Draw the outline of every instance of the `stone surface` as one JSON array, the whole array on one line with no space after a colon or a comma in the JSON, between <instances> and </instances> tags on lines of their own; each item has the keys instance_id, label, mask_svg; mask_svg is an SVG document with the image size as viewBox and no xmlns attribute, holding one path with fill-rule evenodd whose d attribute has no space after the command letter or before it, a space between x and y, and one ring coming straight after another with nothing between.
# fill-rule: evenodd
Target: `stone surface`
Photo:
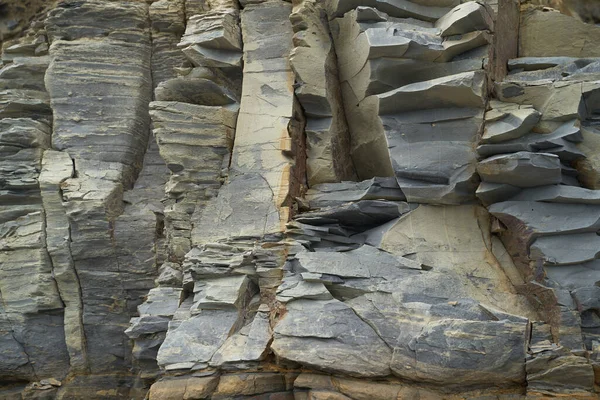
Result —
<instances>
[{"instance_id":1,"label":"stone surface","mask_svg":"<svg viewBox=\"0 0 600 400\"><path fill-rule=\"evenodd\" d=\"M0 9L0 399L215 399L304 400L597 398L600 379L600 155L600 59L596 27L585 13L583 0L479 1L441 0L303 0L290 3L271 0L102 0L49 2L5 0Z\"/></svg>"}]
</instances>

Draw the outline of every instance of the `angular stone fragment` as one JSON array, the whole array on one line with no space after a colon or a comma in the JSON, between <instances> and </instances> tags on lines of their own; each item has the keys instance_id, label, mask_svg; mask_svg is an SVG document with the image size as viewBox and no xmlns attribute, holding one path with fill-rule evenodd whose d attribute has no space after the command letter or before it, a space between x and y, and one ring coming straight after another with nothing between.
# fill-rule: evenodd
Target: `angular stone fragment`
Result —
<instances>
[{"instance_id":1,"label":"angular stone fragment","mask_svg":"<svg viewBox=\"0 0 600 400\"><path fill-rule=\"evenodd\" d=\"M393 178L372 178L372 179L360 182L345 182L329 184L323 184L312 186L307 192L305 196L309 203L311 208L318 208L335 206L348 202L358 202L362 200L371 200L382 199L394 201L404 201L405 197L399 187L397 181Z\"/></svg>"},{"instance_id":2,"label":"angular stone fragment","mask_svg":"<svg viewBox=\"0 0 600 400\"><path fill-rule=\"evenodd\" d=\"M536 125L542 115L532 107L514 105L491 101L492 110L487 112L485 116L486 122L485 128L481 142L484 143L496 143L511 139L516 139L528 133Z\"/></svg>"},{"instance_id":3,"label":"angular stone fragment","mask_svg":"<svg viewBox=\"0 0 600 400\"><path fill-rule=\"evenodd\" d=\"M477 172L484 181L493 183L508 184L519 187L531 187L557 184L561 182L561 169L559 156L543 153L516 152L511 154L494 156L486 159L480 162L477 167Z\"/></svg>"},{"instance_id":4,"label":"angular stone fragment","mask_svg":"<svg viewBox=\"0 0 600 400\"><path fill-rule=\"evenodd\" d=\"M469 1L455 7L441 18L436 21L435 25L440 31L440 35L443 37L462 34L477 30L486 30L493 31L493 19L489 9L484 4L474 1Z\"/></svg>"},{"instance_id":5,"label":"angular stone fragment","mask_svg":"<svg viewBox=\"0 0 600 400\"><path fill-rule=\"evenodd\" d=\"M277 300L283 303L286 303L293 300L301 299L324 300L331 300L333 297L322 282L307 281L303 280L301 276L295 275L290 275L292 276L285 277L281 284L277 290Z\"/></svg>"},{"instance_id":6,"label":"angular stone fragment","mask_svg":"<svg viewBox=\"0 0 600 400\"><path fill-rule=\"evenodd\" d=\"M538 151L550 153L558 155L562 161L572 161L578 159L585 158L585 154L578 149L574 144L583 141L581 130L579 124L576 120L572 120L561 125L554 131L546 134L530 133L515 139L503 141L499 143L483 143L477 147L477 151L481 156L486 157L497 154L501 154L524 151L536 152Z\"/></svg>"},{"instance_id":7,"label":"angular stone fragment","mask_svg":"<svg viewBox=\"0 0 600 400\"><path fill-rule=\"evenodd\" d=\"M430 109L458 107L482 108L484 99L484 75L480 72L467 72L405 86L378 96L380 100L379 113L388 114L419 110L424 106Z\"/></svg>"},{"instance_id":8,"label":"angular stone fragment","mask_svg":"<svg viewBox=\"0 0 600 400\"><path fill-rule=\"evenodd\" d=\"M491 382L510 384L522 384L525 380L525 361L527 332L527 324L504 321L462 321L450 319L431 324L418 335L415 341L413 357L395 354L391 365L394 373L404 378L423 381L429 381L450 385L460 379L461 385Z\"/></svg>"},{"instance_id":9,"label":"angular stone fragment","mask_svg":"<svg viewBox=\"0 0 600 400\"><path fill-rule=\"evenodd\" d=\"M600 204L600 192L596 190L592 190L578 187L559 185L552 185L543 187L526 189L515 195L506 198L507 200L516 201L537 201L553 203L565 203L588 204Z\"/></svg>"},{"instance_id":10,"label":"angular stone fragment","mask_svg":"<svg viewBox=\"0 0 600 400\"><path fill-rule=\"evenodd\" d=\"M345 204L338 206L330 207L315 211L304 213L295 218L297 222L313 225L339 224L341 227L352 228L363 231L375 225L379 225L396 218L412 210L415 207L403 202L397 203L393 202L374 200L363 200L355 203Z\"/></svg>"},{"instance_id":11,"label":"angular stone fragment","mask_svg":"<svg viewBox=\"0 0 600 400\"><path fill-rule=\"evenodd\" d=\"M360 6L367 6L372 7L384 12L393 17L406 18L414 18L432 22L440 18L451 10L445 6L438 7L434 5L427 6L406 0L398 0L394 1L384 0L371 0L367 1L349 0L334 0L328 3L328 13L330 17L341 17L347 12Z\"/></svg>"},{"instance_id":12,"label":"angular stone fragment","mask_svg":"<svg viewBox=\"0 0 600 400\"><path fill-rule=\"evenodd\" d=\"M196 399L200 399L209 397L216 387L219 381L218 376L212 377L191 377L176 379L170 379L160 380L154 383L151 387L148 394L150 400L158 400L183 399L187 400Z\"/></svg>"},{"instance_id":13,"label":"angular stone fragment","mask_svg":"<svg viewBox=\"0 0 600 400\"><path fill-rule=\"evenodd\" d=\"M490 213L498 218L513 231L524 234L522 239L526 244L532 236L548 234L564 234L594 232L600 228L600 207L596 205L576 204L564 204L521 201L508 201L494 204L488 208Z\"/></svg>"},{"instance_id":14,"label":"angular stone fragment","mask_svg":"<svg viewBox=\"0 0 600 400\"><path fill-rule=\"evenodd\" d=\"M169 369L191 368L197 365L206 366L217 350L222 346L238 319L238 312L234 310L204 310L199 314L181 322L175 329L169 329L166 337L158 352L157 361L160 366Z\"/></svg>"},{"instance_id":15,"label":"angular stone fragment","mask_svg":"<svg viewBox=\"0 0 600 400\"><path fill-rule=\"evenodd\" d=\"M508 184L501 183L481 182L476 192L476 196L486 205L487 205L507 200L520 193L521 189L518 187Z\"/></svg>"},{"instance_id":16,"label":"angular stone fragment","mask_svg":"<svg viewBox=\"0 0 600 400\"><path fill-rule=\"evenodd\" d=\"M307 120L305 131L307 140L307 172L309 185L342 180L353 180L356 176L349 151L350 141L349 132L343 107L338 78L337 59L333 46L325 13L321 5L313 1L307 0L295 6L290 17L295 34L293 40L295 46L290 55L290 63L296 76L297 85L295 93L304 110Z\"/></svg>"},{"instance_id":17,"label":"angular stone fragment","mask_svg":"<svg viewBox=\"0 0 600 400\"><path fill-rule=\"evenodd\" d=\"M244 275L237 276L209 279L205 279L201 281L197 281L194 286L194 297L195 305L193 306L204 310L234 308L243 309L249 297L253 295L253 287L248 277Z\"/></svg>"},{"instance_id":18,"label":"angular stone fragment","mask_svg":"<svg viewBox=\"0 0 600 400\"><path fill-rule=\"evenodd\" d=\"M377 335L370 326L357 317L353 310L342 302L335 300L323 301L297 300L287 304L287 312L274 329L274 338L271 348L278 357L325 371L363 377L387 376L390 372L389 363L391 356L390 349Z\"/></svg>"},{"instance_id":19,"label":"angular stone fragment","mask_svg":"<svg viewBox=\"0 0 600 400\"><path fill-rule=\"evenodd\" d=\"M535 392L539 391L552 392L587 391L592 390L594 379L593 369L591 364L584 357L580 357L569 354L566 349L562 348L556 351L545 351L526 363L528 391Z\"/></svg>"},{"instance_id":20,"label":"angular stone fragment","mask_svg":"<svg viewBox=\"0 0 600 400\"><path fill-rule=\"evenodd\" d=\"M542 259L546 264L561 265L578 264L593 260L600 255L600 236L595 233L581 233L583 234L563 235L541 237L535 240L530 247L530 258L534 260Z\"/></svg>"},{"instance_id":21,"label":"angular stone fragment","mask_svg":"<svg viewBox=\"0 0 600 400\"><path fill-rule=\"evenodd\" d=\"M188 19L185 34L178 46L194 65L219 68L236 67L241 67L242 50L242 42L240 30L238 23L238 11L233 9L227 9L195 15Z\"/></svg>"},{"instance_id":22,"label":"angular stone fragment","mask_svg":"<svg viewBox=\"0 0 600 400\"><path fill-rule=\"evenodd\" d=\"M181 302L182 289L174 288L161 287L152 289L148 293L148 297L146 301L138 307L139 315L142 316L146 315L155 316L173 316Z\"/></svg>"},{"instance_id":23,"label":"angular stone fragment","mask_svg":"<svg viewBox=\"0 0 600 400\"><path fill-rule=\"evenodd\" d=\"M171 101L201 105L214 106L224 106L232 104L238 101L236 94L232 92L222 85L210 79L203 78L193 79L188 79L184 78L176 78L165 81L158 85L155 92L156 99L160 101Z\"/></svg>"},{"instance_id":24,"label":"angular stone fragment","mask_svg":"<svg viewBox=\"0 0 600 400\"><path fill-rule=\"evenodd\" d=\"M244 369L264 359L267 353L267 347L271 340L272 336L268 313L264 311L259 311L254 317L251 323L240 329L240 331L228 338L223 345L213 356L210 365L219 367L223 366Z\"/></svg>"}]
</instances>

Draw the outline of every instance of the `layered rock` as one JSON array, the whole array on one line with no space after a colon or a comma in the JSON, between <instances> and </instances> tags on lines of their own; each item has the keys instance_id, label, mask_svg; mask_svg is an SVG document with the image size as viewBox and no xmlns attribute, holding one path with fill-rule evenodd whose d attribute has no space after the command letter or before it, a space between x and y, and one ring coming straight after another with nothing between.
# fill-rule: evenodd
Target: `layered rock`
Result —
<instances>
[{"instance_id":1,"label":"layered rock","mask_svg":"<svg viewBox=\"0 0 600 400\"><path fill-rule=\"evenodd\" d=\"M599 384L599 255L600 208L597 124L600 107L600 70L593 38L598 28L545 9L523 6L520 24L516 1L417 0L300 2L207 0L101 1L66 0L36 19L24 35L4 44L0 74L0 372L1 398L298 399L505 398L596 398Z\"/></svg>"},{"instance_id":2,"label":"layered rock","mask_svg":"<svg viewBox=\"0 0 600 400\"><path fill-rule=\"evenodd\" d=\"M483 62L493 26L491 11L483 4L472 2L441 12L442 8L407 3L396 10L377 3L374 8L361 6L330 22L340 63L340 78L345 108L351 131L352 152L355 165L362 179L377 176L395 176L409 201L455 204L472 199L472 189L476 185L475 168L476 156L472 149L482 128L486 94ZM435 23L431 22L432 15L446 15ZM420 12L407 11L413 7ZM339 12L331 16L341 16Z\"/></svg>"}]
</instances>

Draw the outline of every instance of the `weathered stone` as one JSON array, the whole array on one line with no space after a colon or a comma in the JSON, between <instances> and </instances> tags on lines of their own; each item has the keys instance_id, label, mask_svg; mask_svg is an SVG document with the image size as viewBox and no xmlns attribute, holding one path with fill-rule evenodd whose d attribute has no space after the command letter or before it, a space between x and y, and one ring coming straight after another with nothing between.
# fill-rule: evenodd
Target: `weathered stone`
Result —
<instances>
[{"instance_id":1,"label":"weathered stone","mask_svg":"<svg viewBox=\"0 0 600 400\"><path fill-rule=\"evenodd\" d=\"M536 356L533 360L526 362L528 390L533 392L540 391L548 391L553 392L557 390L567 392L570 390L577 392L583 390L591 390L594 381L594 377L592 365L584 358L571 355L564 351L555 352L545 352Z\"/></svg>"},{"instance_id":2,"label":"weathered stone","mask_svg":"<svg viewBox=\"0 0 600 400\"><path fill-rule=\"evenodd\" d=\"M406 0L393 1L381 0L371 0L366 2L354 0L335 0L328 3L328 12L331 17L341 17L347 12L360 6L367 6L372 7L384 12L393 17L406 18L415 18L427 21L435 21L451 10L445 7L438 7L434 6L430 7Z\"/></svg>"},{"instance_id":3,"label":"weathered stone","mask_svg":"<svg viewBox=\"0 0 600 400\"><path fill-rule=\"evenodd\" d=\"M232 367L241 369L246 368L253 363L263 360L266 356L268 351L268 346L271 341L272 337L268 314L264 312L259 311L254 317L251 323L242 328L241 330L227 339L223 345L213 356L210 364L214 366Z\"/></svg>"},{"instance_id":4,"label":"weathered stone","mask_svg":"<svg viewBox=\"0 0 600 400\"><path fill-rule=\"evenodd\" d=\"M507 103L492 101L491 104L492 110L487 112L485 116L486 123L481 143L496 143L512 139L516 139L528 133L536 125L539 120L541 115L532 107L523 106Z\"/></svg>"},{"instance_id":5,"label":"weathered stone","mask_svg":"<svg viewBox=\"0 0 600 400\"><path fill-rule=\"evenodd\" d=\"M396 201L401 201L405 200L405 196L400 189L396 180L392 178L372 178L372 179L360 182L345 182L330 184L322 184L313 186L306 192L306 198L309 202L311 208L319 208L340 205L347 202L357 202L363 200L371 200L382 199Z\"/></svg>"},{"instance_id":6,"label":"weathered stone","mask_svg":"<svg viewBox=\"0 0 600 400\"><path fill-rule=\"evenodd\" d=\"M390 373L389 364L391 353L389 349L377 335L371 327L358 318L352 309L343 303L336 300L322 301L296 300L287 304L287 312L274 329L274 338L271 348L278 357L329 372L337 372L355 376L368 377L385 376Z\"/></svg>"},{"instance_id":7,"label":"weathered stone","mask_svg":"<svg viewBox=\"0 0 600 400\"><path fill-rule=\"evenodd\" d=\"M553 57L557 56L576 57L600 57L600 51L591 44L600 39L600 29L592 25L584 23L555 11L532 10L525 13L522 18L519 39L519 56L524 57Z\"/></svg>"},{"instance_id":8,"label":"weathered stone","mask_svg":"<svg viewBox=\"0 0 600 400\"><path fill-rule=\"evenodd\" d=\"M236 308L242 308L247 300L247 296L252 296L252 283L245 274L240 276L226 277L210 279L206 279L196 282L194 286L194 296L195 306L202 310Z\"/></svg>"},{"instance_id":9,"label":"weathered stone","mask_svg":"<svg viewBox=\"0 0 600 400\"><path fill-rule=\"evenodd\" d=\"M600 228L600 217L598 206L582 204L562 204L522 201L507 201L492 205L489 209L490 213L500 219L506 225L514 228L516 232L522 232L525 243L530 237L548 234L562 234L594 232ZM552 215L552 219L544 218L545 215Z\"/></svg>"},{"instance_id":10,"label":"weathered stone","mask_svg":"<svg viewBox=\"0 0 600 400\"><path fill-rule=\"evenodd\" d=\"M197 365L207 365L215 353L225 342L238 319L238 312L234 310L203 310L201 313L181 322L175 329L169 329L166 337L158 352L157 361L160 366L169 369L189 369Z\"/></svg>"},{"instance_id":11,"label":"weathered stone","mask_svg":"<svg viewBox=\"0 0 600 400\"><path fill-rule=\"evenodd\" d=\"M307 166L308 184L312 185L320 183L354 179L356 175L349 153L349 133L339 88L337 60L331 39L325 12L317 2L304 1L294 7L290 18L295 33L293 40L295 46L290 55L290 63L296 76L297 86L295 92L307 118L306 132L307 140Z\"/></svg>"},{"instance_id":12,"label":"weathered stone","mask_svg":"<svg viewBox=\"0 0 600 400\"><path fill-rule=\"evenodd\" d=\"M215 377L187 378L171 379L167 379L156 382L151 387L148 395L150 400L189 400L209 398L219 382L219 379L216 375Z\"/></svg>"},{"instance_id":13,"label":"weathered stone","mask_svg":"<svg viewBox=\"0 0 600 400\"><path fill-rule=\"evenodd\" d=\"M232 398L235 396L249 396L264 393L282 391L286 388L284 376L278 373L250 373L246 374L242 374L222 375L216 390L213 395L214 399Z\"/></svg>"},{"instance_id":14,"label":"weathered stone","mask_svg":"<svg viewBox=\"0 0 600 400\"><path fill-rule=\"evenodd\" d=\"M530 247L530 259L542 259L546 263L556 265L578 264L593 260L600 255L600 236L595 233L581 233L583 234L564 235L541 237L534 241Z\"/></svg>"},{"instance_id":15,"label":"weathered stone","mask_svg":"<svg viewBox=\"0 0 600 400\"><path fill-rule=\"evenodd\" d=\"M508 184L519 187L532 187L556 184L560 183L562 179L560 161L559 157L553 154L543 153L518 152L510 154L493 156L480 162L477 167L477 172L484 181L493 183Z\"/></svg>"},{"instance_id":16,"label":"weathered stone","mask_svg":"<svg viewBox=\"0 0 600 400\"><path fill-rule=\"evenodd\" d=\"M441 37L464 34L476 30L486 30L493 31L493 19L489 9L487 9L485 3L481 3L474 1L469 1L455 7L441 18L436 21L435 25L440 31Z\"/></svg>"},{"instance_id":17,"label":"weathered stone","mask_svg":"<svg viewBox=\"0 0 600 400\"><path fill-rule=\"evenodd\" d=\"M461 384L493 381L498 384L523 383L525 379L525 367L524 363L526 346L527 328L526 324L511 323L506 321L490 322L445 320L429 326L418 335L414 347L414 355L407 357L396 353L392 362L392 370L401 377L451 384L460 379ZM447 350L440 353L439 349L440 345ZM473 349L473 341L475 341L477 350Z\"/></svg>"}]
</instances>

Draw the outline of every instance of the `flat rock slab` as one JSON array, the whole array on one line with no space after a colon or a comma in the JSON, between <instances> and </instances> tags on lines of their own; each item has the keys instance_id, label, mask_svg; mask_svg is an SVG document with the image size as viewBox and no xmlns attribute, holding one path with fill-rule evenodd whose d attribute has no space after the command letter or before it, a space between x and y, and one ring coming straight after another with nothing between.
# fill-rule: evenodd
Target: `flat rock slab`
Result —
<instances>
[{"instance_id":1,"label":"flat rock slab","mask_svg":"<svg viewBox=\"0 0 600 400\"><path fill-rule=\"evenodd\" d=\"M517 323L505 321L474 321L444 320L429 325L415 338L414 356L408 357L395 353L392 363L392 368L395 374L407 379L434 382L450 385L459 381L461 385L491 382L509 384L523 384L525 380L525 360L528 332L526 323Z\"/></svg>"},{"instance_id":2,"label":"flat rock slab","mask_svg":"<svg viewBox=\"0 0 600 400\"><path fill-rule=\"evenodd\" d=\"M396 201L404 201L405 197L398 185L397 181L393 178L376 177L371 179L360 182L347 182L320 184L311 187L307 192L305 197L309 202L311 208L320 208L340 205L349 202L357 202L361 200L371 200L382 199Z\"/></svg>"},{"instance_id":3,"label":"flat rock slab","mask_svg":"<svg viewBox=\"0 0 600 400\"><path fill-rule=\"evenodd\" d=\"M274 338L271 348L278 357L325 371L363 377L387 376L390 372L389 365L391 358L391 351L373 329L359 318L350 307L337 300L322 301L308 300L297 300L287 304L287 312L274 328Z\"/></svg>"},{"instance_id":4,"label":"flat rock slab","mask_svg":"<svg viewBox=\"0 0 600 400\"><path fill-rule=\"evenodd\" d=\"M545 263L555 265L561 265L578 264L593 260L600 255L600 235L592 232L579 234L550 236L538 238L530 247L530 258L535 260L542 259Z\"/></svg>"},{"instance_id":5,"label":"flat rock slab","mask_svg":"<svg viewBox=\"0 0 600 400\"><path fill-rule=\"evenodd\" d=\"M169 329L165 339L158 352L157 361L160 366L169 369L189 369L196 365L207 365L215 353L225 342L238 318L238 312L234 310L206 310L201 313L184 321L175 329Z\"/></svg>"},{"instance_id":6,"label":"flat rock slab","mask_svg":"<svg viewBox=\"0 0 600 400\"><path fill-rule=\"evenodd\" d=\"M477 167L477 172L484 181L493 183L508 184L519 187L531 187L557 184L561 182L562 178L562 172L560 160L558 156L552 154L542 153L518 152L516 153L499 155L488 158L480 162Z\"/></svg>"}]
</instances>

